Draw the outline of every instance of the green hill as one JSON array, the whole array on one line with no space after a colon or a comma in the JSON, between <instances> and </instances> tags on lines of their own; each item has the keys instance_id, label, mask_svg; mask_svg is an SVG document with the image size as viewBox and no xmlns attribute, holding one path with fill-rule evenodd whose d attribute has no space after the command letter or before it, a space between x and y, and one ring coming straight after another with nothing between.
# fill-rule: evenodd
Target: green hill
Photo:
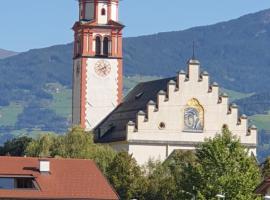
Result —
<instances>
[{"instance_id":1,"label":"green hill","mask_svg":"<svg viewBox=\"0 0 270 200\"><path fill-rule=\"evenodd\" d=\"M155 79L162 77L174 76L176 72L182 69L186 69L185 63L192 53L192 42L195 41L197 58L201 61L202 68L210 73L212 81L216 81L232 95L234 100L245 98L247 99L237 101L243 110L254 116L253 120L258 123L264 121L259 114L269 115L260 111L266 107L260 108L251 105L247 109L243 102L250 102L255 101L249 96L267 93L270 89L270 47L270 10L265 10L260 12L244 16L237 19L208 26L197 27L182 31L168 32L145 36L124 39L124 55L125 93L139 81ZM15 135L26 134L35 134L41 131L54 131L61 134L70 126L72 70L72 44L66 44L40 49L35 49L10 57L0 60L0 142ZM270 102L269 98L265 98L266 104Z\"/></svg>"}]
</instances>

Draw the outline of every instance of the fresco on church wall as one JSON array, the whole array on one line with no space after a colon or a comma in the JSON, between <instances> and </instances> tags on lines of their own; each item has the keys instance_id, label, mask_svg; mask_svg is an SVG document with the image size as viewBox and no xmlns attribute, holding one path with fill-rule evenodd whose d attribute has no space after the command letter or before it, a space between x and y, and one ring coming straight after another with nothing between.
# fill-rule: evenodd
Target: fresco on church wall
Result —
<instances>
[{"instance_id":1,"label":"fresco on church wall","mask_svg":"<svg viewBox=\"0 0 270 200\"><path fill-rule=\"evenodd\" d=\"M196 99L192 99L188 102L187 107L184 112L184 131L188 131L195 132L199 131L199 132L203 131L203 126L204 112L202 107Z\"/></svg>"}]
</instances>

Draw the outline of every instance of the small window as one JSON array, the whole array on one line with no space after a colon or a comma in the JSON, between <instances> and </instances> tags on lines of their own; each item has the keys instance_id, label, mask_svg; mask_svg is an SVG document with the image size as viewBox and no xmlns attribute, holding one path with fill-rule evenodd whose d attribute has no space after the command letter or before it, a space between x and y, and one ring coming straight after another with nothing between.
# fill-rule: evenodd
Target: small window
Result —
<instances>
[{"instance_id":1,"label":"small window","mask_svg":"<svg viewBox=\"0 0 270 200\"><path fill-rule=\"evenodd\" d=\"M159 127L160 130L162 130L166 128L166 126L164 122L160 122Z\"/></svg>"},{"instance_id":2,"label":"small window","mask_svg":"<svg viewBox=\"0 0 270 200\"><path fill-rule=\"evenodd\" d=\"M103 54L104 56L108 56L109 54L109 40L106 36L103 41Z\"/></svg>"},{"instance_id":3,"label":"small window","mask_svg":"<svg viewBox=\"0 0 270 200\"><path fill-rule=\"evenodd\" d=\"M222 129L229 129L228 125L226 124L225 123L222 127Z\"/></svg>"},{"instance_id":4,"label":"small window","mask_svg":"<svg viewBox=\"0 0 270 200\"><path fill-rule=\"evenodd\" d=\"M101 55L101 39L98 35L96 38L96 55Z\"/></svg>"},{"instance_id":5,"label":"small window","mask_svg":"<svg viewBox=\"0 0 270 200\"><path fill-rule=\"evenodd\" d=\"M104 7L101 11L101 15L103 16L106 15L106 11Z\"/></svg>"}]
</instances>

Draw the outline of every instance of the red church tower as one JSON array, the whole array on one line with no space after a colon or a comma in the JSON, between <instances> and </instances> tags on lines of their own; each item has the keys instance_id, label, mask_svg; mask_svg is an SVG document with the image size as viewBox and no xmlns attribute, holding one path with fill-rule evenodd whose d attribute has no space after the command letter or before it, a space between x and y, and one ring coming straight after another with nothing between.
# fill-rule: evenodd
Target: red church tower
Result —
<instances>
[{"instance_id":1,"label":"red church tower","mask_svg":"<svg viewBox=\"0 0 270 200\"><path fill-rule=\"evenodd\" d=\"M73 91L72 119L74 125L79 125L87 130L91 130L99 123L121 102L122 96L122 67L123 63L122 58L122 30L124 26L118 22L118 10L119 0L79 0L79 20L74 24L73 29L75 33L74 36Z\"/></svg>"}]
</instances>

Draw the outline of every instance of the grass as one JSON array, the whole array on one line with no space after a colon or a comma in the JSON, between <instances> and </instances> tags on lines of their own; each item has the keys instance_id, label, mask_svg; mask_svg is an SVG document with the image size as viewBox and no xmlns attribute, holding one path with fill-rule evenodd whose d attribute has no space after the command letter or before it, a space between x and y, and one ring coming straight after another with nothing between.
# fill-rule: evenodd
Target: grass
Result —
<instances>
[{"instance_id":1,"label":"grass","mask_svg":"<svg viewBox=\"0 0 270 200\"><path fill-rule=\"evenodd\" d=\"M268 130L269 132L270 128L270 112L267 113L269 114L261 114L255 115L248 117L251 119L252 123L253 123L260 129Z\"/></svg>"},{"instance_id":2,"label":"grass","mask_svg":"<svg viewBox=\"0 0 270 200\"><path fill-rule=\"evenodd\" d=\"M18 115L23 112L23 107L22 105L18 103L13 102L8 106L4 107L0 107L0 126L14 126L16 122L17 118Z\"/></svg>"},{"instance_id":3,"label":"grass","mask_svg":"<svg viewBox=\"0 0 270 200\"><path fill-rule=\"evenodd\" d=\"M56 114L63 117L70 118L71 116L72 95L72 91L71 89L61 88L60 87L59 91L55 92L52 93L53 97L53 101L50 103L48 107L56 112Z\"/></svg>"},{"instance_id":4,"label":"grass","mask_svg":"<svg viewBox=\"0 0 270 200\"><path fill-rule=\"evenodd\" d=\"M230 101L240 100L238 99L240 99L249 97L253 95L253 93L243 93L235 91L222 88L221 87L221 91L227 93L229 95Z\"/></svg>"}]
</instances>

